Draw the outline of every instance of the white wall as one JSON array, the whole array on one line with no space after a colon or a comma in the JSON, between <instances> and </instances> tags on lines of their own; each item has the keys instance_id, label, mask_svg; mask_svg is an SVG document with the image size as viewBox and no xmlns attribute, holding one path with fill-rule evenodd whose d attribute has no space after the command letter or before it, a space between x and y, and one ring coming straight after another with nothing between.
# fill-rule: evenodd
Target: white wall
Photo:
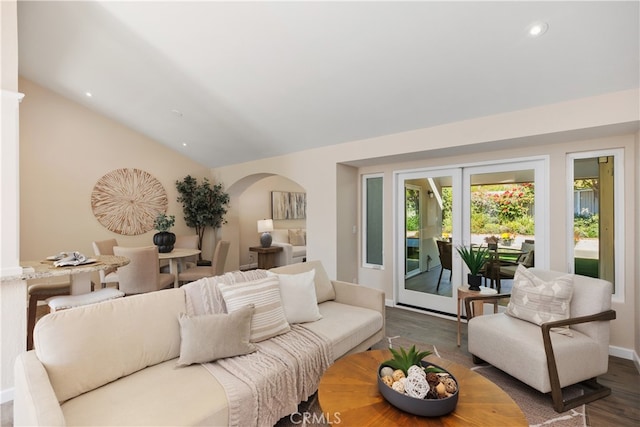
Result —
<instances>
[{"instance_id":1,"label":"white wall","mask_svg":"<svg viewBox=\"0 0 640 427\"><path fill-rule=\"evenodd\" d=\"M138 168L154 176L164 186L168 199L167 214L176 216L176 223L171 231L177 234L194 234L194 229L187 227L183 218L182 205L177 202L178 193L174 183L188 175L201 179L209 176L209 169L170 149L74 102L60 96L28 80L20 78L20 89L26 95L21 107L20 134L21 260L37 260L64 250L78 250L89 255L93 254L92 241L116 238L119 244L127 246L141 246L152 245L153 230L137 236L126 236L115 233L102 226L93 215L90 202L91 193L97 181L107 173L119 168ZM213 233L209 230L207 241L203 243L203 257L210 259L214 247L210 240Z\"/></svg>"}]
</instances>

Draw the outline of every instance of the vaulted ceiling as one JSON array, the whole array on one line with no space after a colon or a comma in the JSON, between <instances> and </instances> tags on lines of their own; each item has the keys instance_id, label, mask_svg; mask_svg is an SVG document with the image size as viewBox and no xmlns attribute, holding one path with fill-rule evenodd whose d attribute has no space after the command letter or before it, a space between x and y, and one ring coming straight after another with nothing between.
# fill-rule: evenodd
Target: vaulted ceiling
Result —
<instances>
[{"instance_id":1,"label":"vaulted ceiling","mask_svg":"<svg viewBox=\"0 0 640 427\"><path fill-rule=\"evenodd\" d=\"M495 2L287 2L142 1L116 2L89 1L57 2L18 1L19 74L114 119L210 167L226 165L313 148L639 87L640 73L639 1L579 2L575 1ZM534 22L544 23L548 30L537 38L527 32Z\"/></svg>"}]
</instances>

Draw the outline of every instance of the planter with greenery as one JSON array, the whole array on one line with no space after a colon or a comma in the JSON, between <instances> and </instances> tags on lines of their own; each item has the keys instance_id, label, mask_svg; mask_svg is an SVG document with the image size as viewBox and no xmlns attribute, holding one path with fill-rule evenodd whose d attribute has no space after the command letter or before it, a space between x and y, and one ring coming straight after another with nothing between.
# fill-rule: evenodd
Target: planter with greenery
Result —
<instances>
[{"instance_id":1,"label":"planter with greenery","mask_svg":"<svg viewBox=\"0 0 640 427\"><path fill-rule=\"evenodd\" d=\"M154 227L158 232L153 237L153 243L157 246L160 253L168 253L173 250L176 239L176 235L168 230L175 224L175 215L168 216L163 213L159 213L154 222Z\"/></svg>"},{"instance_id":2,"label":"planter with greenery","mask_svg":"<svg viewBox=\"0 0 640 427\"><path fill-rule=\"evenodd\" d=\"M468 275L468 283L470 287L469 289L475 291L479 291L482 277L480 273L486 262L488 257L488 249L480 247L466 246L458 246L456 249L467 266L470 272Z\"/></svg>"},{"instance_id":3,"label":"planter with greenery","mask_svg":"<svg viewBox=\"0 0 640 427\"><path fill-rule=\"evenodd\" d=\"M206 177L202 183L198 183L197 179L188 175L181 181L176 181L176 188L180 194L176 201L182 202L185 222L187 226L195 228L198 236L198 247L201 251L202 247L204 233L207 227L212 227L214 232L214 248L217 241L217 229L227 222L223 217L227 212L230 197L223 189L221 184L212 185ZM197 264L202 265L210 264L210 261L204 261L200 260Z\"/></svg>"}]
</instances>

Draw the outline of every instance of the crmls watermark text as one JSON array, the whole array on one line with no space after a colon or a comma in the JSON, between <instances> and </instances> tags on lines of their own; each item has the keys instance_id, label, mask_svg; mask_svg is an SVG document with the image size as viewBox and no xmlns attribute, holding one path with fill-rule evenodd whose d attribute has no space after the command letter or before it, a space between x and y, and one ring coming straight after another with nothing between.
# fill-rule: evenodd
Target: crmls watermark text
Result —
<instances>
[{"instance_id":1,"label":"crmls watermark text","mask_svg":"<svg viewBox=\"0 0 640 427\"><path fill-rule=\"evenodd\" d=\"M321 413L301 412L295 412L289 416L291 422L296 425L301 424L307 425L308 424L327 424L332 425L341 423L340 412L336 412L332 414L328 412L326 413Z\"/></svg>"}]
</instances>

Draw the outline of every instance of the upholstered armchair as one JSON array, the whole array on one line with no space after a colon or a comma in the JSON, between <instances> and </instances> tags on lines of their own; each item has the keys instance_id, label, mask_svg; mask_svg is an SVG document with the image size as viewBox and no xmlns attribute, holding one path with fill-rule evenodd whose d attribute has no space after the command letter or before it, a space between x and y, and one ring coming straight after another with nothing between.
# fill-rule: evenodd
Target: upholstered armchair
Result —
<instances>
[{"instance_id":1,"label":"upholstered armchair","mask_svg":"<svg viewBox=\"0 0 640 427\"><path fill-rule=\"evenodd\" d=\"M612 284L608 281L582 276L525 267L517 271L512 293L486 296L473 296L465 299L465 305L468 315L468 348L476 364L485 361L543 393L551 392L554 410L561 412L608 395L612 391L597 382L597 376L604 374L608 371L610 323L617 315L611 308ZM506 312L479 316L473 316L473 301L512 297ZM568 305L569 310L564 315L565 319L553 320L564 316L549 316L548 309L554 307L559 310L565 310L567 300L555 300L556 296L573 281L573 288ZM579 383L584 387L584 394L568 399L563 397L563 387ZM519 282L524 271L530 273L531 287L541 297L536 301L536 294L524 294ZM556 292L552 297L548 292Z\"/></svg>"}]
</instances>

